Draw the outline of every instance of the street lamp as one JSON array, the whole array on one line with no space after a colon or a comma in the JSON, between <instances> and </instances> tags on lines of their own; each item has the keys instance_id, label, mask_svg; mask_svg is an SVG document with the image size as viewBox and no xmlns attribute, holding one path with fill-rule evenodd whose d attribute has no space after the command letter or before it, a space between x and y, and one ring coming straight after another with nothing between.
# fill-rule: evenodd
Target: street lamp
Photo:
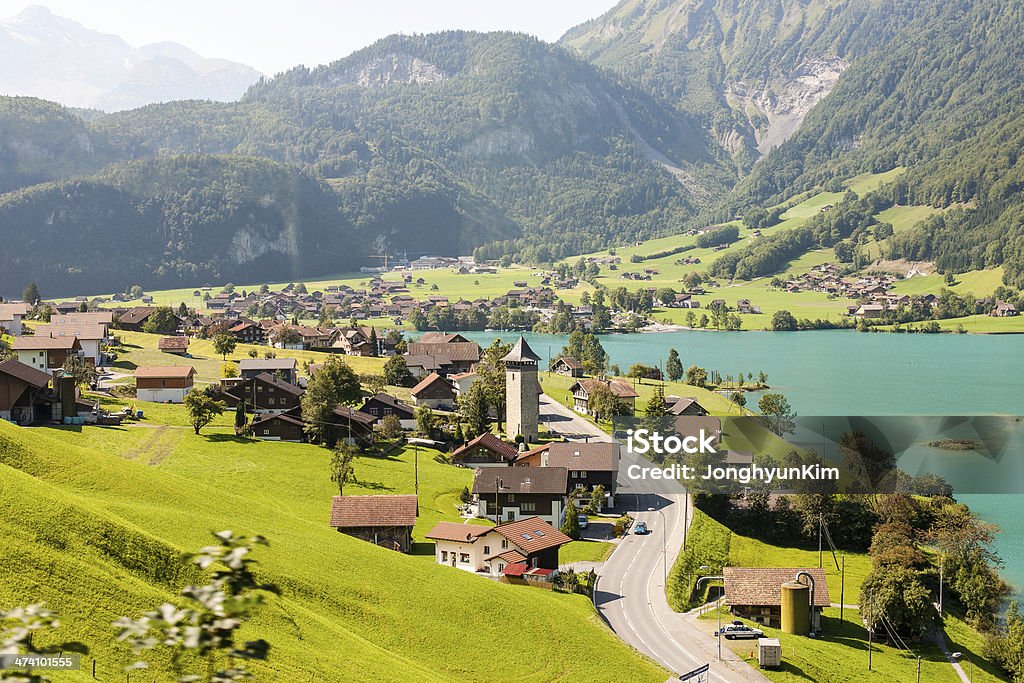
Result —
<instances>
[{"instance_id":1,"label":"street lamp","mask_svg":"<svg viewBox=\"0 0 1024 683\"><path fill-rule=\"evenodd\" d=\"M656 509L653 507L649 507L647 511L652 512L656 511L661 515L662 521L663 554L663 582L667 590L667 524L664 512L660 509Z\"/></svg>"},{"instance_id":2,"label":"street lamp","mask_svg":"<svg viewBox=\"0 0 1024 683\"><path fill-rule=\"evenodd\" d=\"M721 661L721 641L722 637L721 622L721 605L717 605L718 621L718 628L717 632L718 644L718 660ZM718 580L723 581L723 596L724 594L724 576L718 575L720 576L707 576L699 578L694 588L699 588L701 583L705 581Z\"/></svg>"}]
</instances>

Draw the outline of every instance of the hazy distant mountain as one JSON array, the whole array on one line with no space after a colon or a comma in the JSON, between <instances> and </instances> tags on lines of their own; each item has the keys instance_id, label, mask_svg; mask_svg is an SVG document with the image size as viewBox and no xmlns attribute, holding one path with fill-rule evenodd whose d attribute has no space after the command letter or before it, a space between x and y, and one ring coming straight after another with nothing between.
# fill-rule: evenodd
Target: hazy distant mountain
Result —
<instances>
[{"instance_id":1,"label":"hazy distant mountain","mask_svg":"<svg viewBox=\"0 0 1024 683\"><path fill-rule=\"evenodd\" d=\"M37 96L71 106L114 111L178 99L236 100L262 75L249 66L221 59L206 59L184 46L167 42L134 48L118 36L91 30L72 20L54 15L46 7L32 6L12 18L0 20L0 61L6 68L0 67L0 94Z\"/></svg>"}]
</instances>

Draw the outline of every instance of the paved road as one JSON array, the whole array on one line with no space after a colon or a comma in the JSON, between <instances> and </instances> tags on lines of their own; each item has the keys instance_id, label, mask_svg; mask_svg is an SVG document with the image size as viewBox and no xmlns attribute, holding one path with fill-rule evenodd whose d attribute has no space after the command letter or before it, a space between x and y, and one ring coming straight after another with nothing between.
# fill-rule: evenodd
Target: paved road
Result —
<instances>
[{"instance_id":1,"label":"paved road","mask_svg":"<svg viewBox=\"0 0 1024 683\"><path fill-rule=\"evenodd\" d=\"M677 674L688 672L706 663L711 663L711 682L768 681L765 677L737 657L723 643L722 650L723 662L717 661L717 641L701 630L688 618L675 612L669 607L665 593L665 575L680 551L684 538L683 506L689 503L681 487L670 493L653 493L650 484L629 481L624 475L629 465L642 460L623 451L620 467L620 482L616 501L619 508L626 508L639 521L645 521L653 533L645 536L630 535L623 539L599 573L595 604L612 629L626 642ZM552 430L574 440L611 441L611 437L586 420L546 396L541 396L541 420Z\"/></svg>"}]
</instances>

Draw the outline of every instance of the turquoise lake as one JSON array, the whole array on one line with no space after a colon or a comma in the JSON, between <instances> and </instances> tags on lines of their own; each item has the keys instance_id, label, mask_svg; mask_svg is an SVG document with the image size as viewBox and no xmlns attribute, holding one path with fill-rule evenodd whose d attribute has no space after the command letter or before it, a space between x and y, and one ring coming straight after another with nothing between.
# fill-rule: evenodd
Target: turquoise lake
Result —
<instances>
[{"instance_id":1,"label":"turquoise lake","mask_svg":"<svg viewBox=\"0 0 1024 683\"><path fill-rule=\"evenodd\" d=\"M798 414L819 416L896 415L1024 415L1024 335L942 335L867 334L850 331L797 332L793 333L684 331L646 334L602 335L601 340L612 361L624 370L634 362L663 366L671 347L677 350L685 367L694 364L726 374L766 371L771 390L784 393ZM975 454L958 454L956 462L919 447L900 460L901 467L915 474L932 469L956 481L966 478L979 487L991 480L994 490L1024 491L1024 458L1019 429L999 463ZM1019 594L1024 591L1024 526L1020 513L1024 497L1019 493L972 493L957 493L957 498L1001 528L996 549L1004 561L1003 576L1015 586ZM567 342L564 336L527 333L526 339L545 364ZM475 332L462 334L485 345L498 336L512 341L514 333Z\"/></svg>"}]
</instances>

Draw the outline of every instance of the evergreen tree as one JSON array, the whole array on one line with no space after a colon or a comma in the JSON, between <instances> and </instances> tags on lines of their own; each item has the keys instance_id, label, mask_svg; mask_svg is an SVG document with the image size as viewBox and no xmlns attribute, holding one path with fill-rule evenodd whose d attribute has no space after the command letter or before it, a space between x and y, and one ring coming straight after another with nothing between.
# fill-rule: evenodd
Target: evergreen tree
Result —
<instances>
[{"instance_id":1,"label":"evergreen tree","mask_svg":"<svg viewBox=\"0 0 1024 683\"><path fill-rule=\"evenodd\" d=\"M667 376L670 381L677 382L684 376L684 370L679 355L676 349L672 348L669 352L668 359L665 366Z\"/></svg>"}]
</instances>

